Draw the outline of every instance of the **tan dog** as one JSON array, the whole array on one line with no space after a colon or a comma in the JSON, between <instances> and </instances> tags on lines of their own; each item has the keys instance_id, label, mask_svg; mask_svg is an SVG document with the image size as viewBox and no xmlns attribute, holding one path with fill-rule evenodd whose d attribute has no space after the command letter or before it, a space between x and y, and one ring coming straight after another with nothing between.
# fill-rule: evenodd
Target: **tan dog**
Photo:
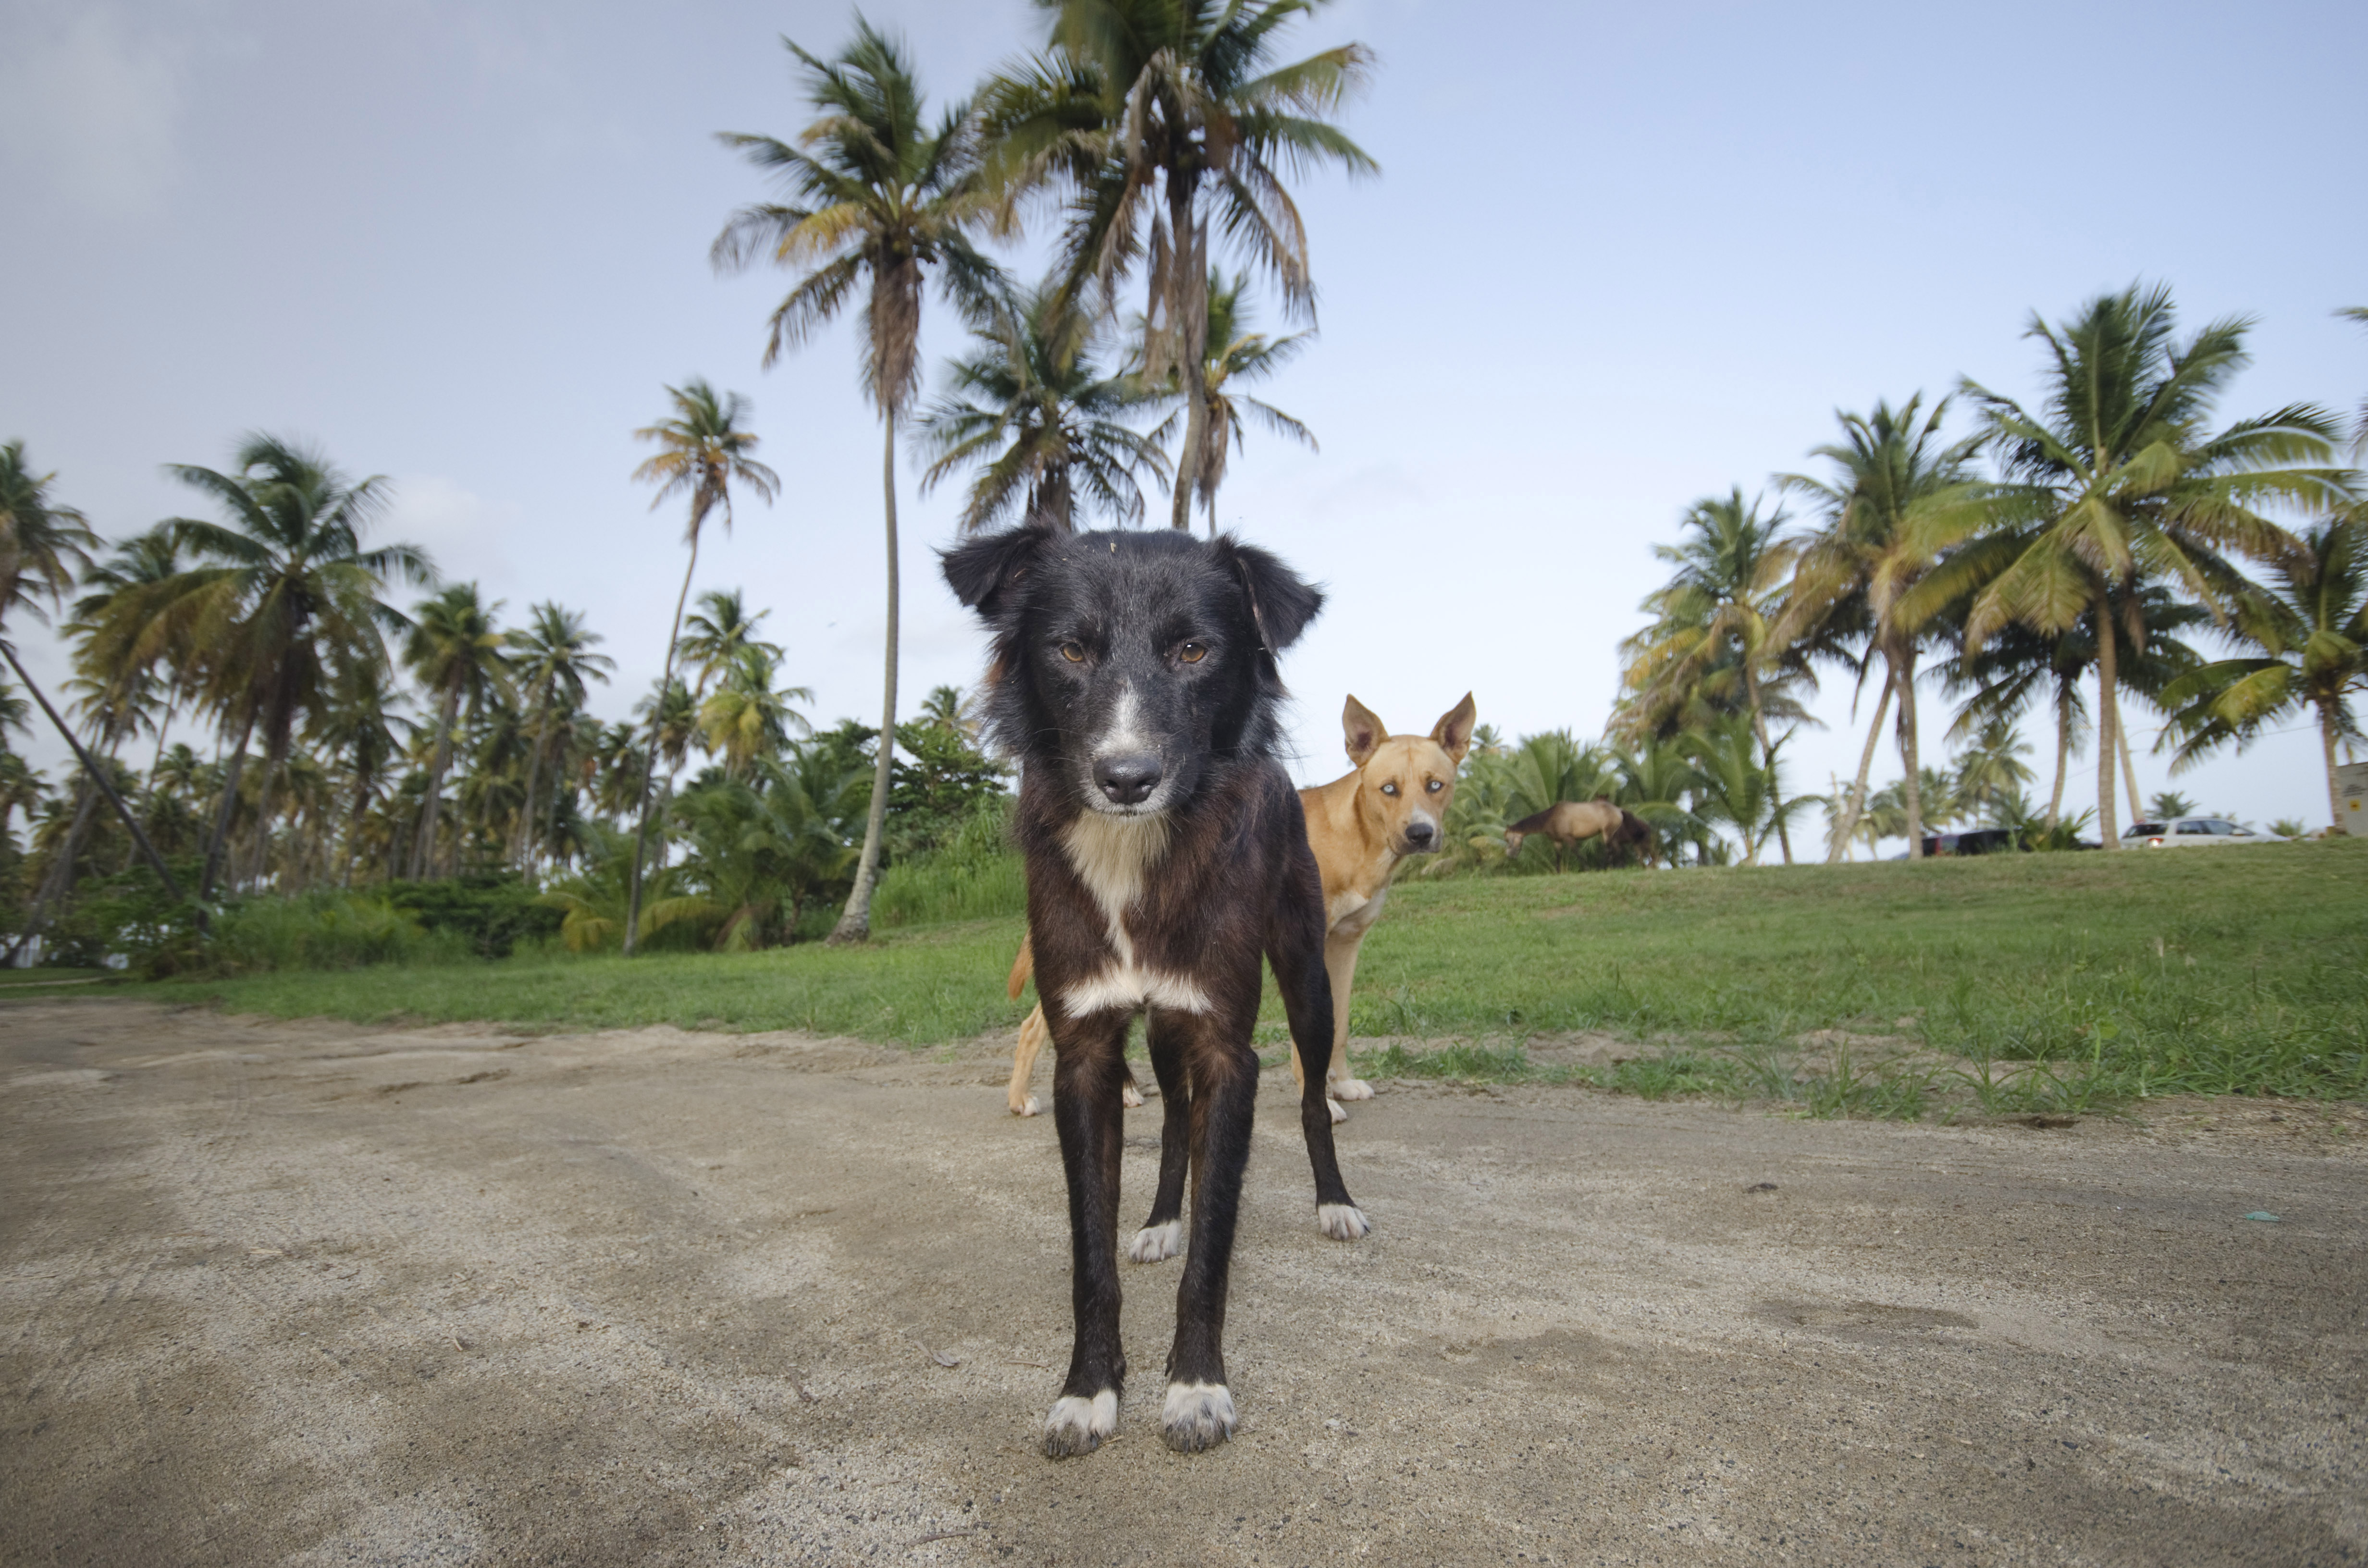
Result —
<instances>
[{"instance_id":1,"label":"tan dog","mask_svg":"<svg viewBox=\"0 0 2368 1568\"><path fill-rule=\"evenodd\" d=\"M1050 1039L1048 1024L1041 1002L1023 1022L1015 1051L1013 1072L1008 1092L1008 1104L1012 1114L1027 1118L1039 1114L1039 1103L1030 1089L1035 1060ZM1008 979L1008 995L1017 1000L1032 974L1032 946L1025 936ZM1144 1102L1130 1065L1121 1090L1121 1101L1126 1108L1137 1108Z\"/></svg>"},{"instance_id":2,"label":"tan dog","mask_svg":"<svg viewBox=\"0 0 2368 1568\"><path fill-rule=\"evenodd\" d=\"M1322 877L1327 925L1326 963L1334 995L1335 1040L1326 1088L1335 1121L1348 1117L1341 1101L1372 1097L1372 1086L1351 1076L1348 1063L1349 1006L1360 943L1383 909L1395 867L1406 856L1433 852L1444 845L1444 820L1455 789L1458 767L1468 750L1476 715L1470 693L1426 736L1389 735L1379 719L1351 695L1343 714L1345 745L1355 769L1338 780L1300 791L1309 840ZM1293 1077L1304 1085L1304 1073L1294 1049Z\"/></svg>"},{"instance_id":3,"label":"tan dog","mask_svg":"<svg viewBox=\"0 0 2368 1568\"><path fill-rule=\"evenodd\" d=\"M1335 1002L1335 1047L1328 1074L1329 1103L1335 1122L1347 1119L1341 1100L1372 1097L1372 1087L1349 1075L1346 1059L1348 1004L1361 939L1382 911L1395 862L1406 856L1434 851L1443 844L1444 818L1474 724L1474 701L1469 693L1426 737L1387 734L1380 720L1350 695L1343 714L1346 747L1356 770L1333 783L1298 791L1323 884L1327 923L1326 961ZM1006 1101L1012 1115L1032 1118L1041 1108L1030 1088L1036 1059L1051 1038L1041 1004L1022 1023ZM1032 972L1032 950L1025 939L1008 977L1008 993L1017 999ZM1131 1072L1122 1094L1130 1108L1143 1102ZM1294 1047L1293 1079L1304 1087L1304 1074Z\"/></svg>"}]
</instances>

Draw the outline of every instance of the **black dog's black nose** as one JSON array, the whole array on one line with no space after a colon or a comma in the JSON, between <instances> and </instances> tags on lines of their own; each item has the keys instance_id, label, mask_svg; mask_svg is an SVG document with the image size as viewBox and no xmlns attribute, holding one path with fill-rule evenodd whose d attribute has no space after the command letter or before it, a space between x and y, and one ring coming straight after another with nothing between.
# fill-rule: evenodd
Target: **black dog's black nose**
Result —
<instances>
[{"instance_id":1,"label":"black dog's black nose","mask_svg":"<svg viewBox=\"0 0 2368 1568\"><path fill-rule=\"evenodd\" d=\"M1107 798L1117 805L1133 805L1146 800L1161 781L1162 772L1158 757L1152 754L1133 754L1097 759L1093 770L1095 781Z\"/></svg>"},{"instance_id":2,"label":"black dog's black nose","mask_svg":"<svg viewBox=\"0 0 2368 1568\"><path fill-rule=\"evenodd\" d=\"M1418 848L1426 848L1431 845L1438 832L1430 823L1416 821L1407 824L1405 829L1405 836L1409 845Z\"/></svg>"}]
</instances>

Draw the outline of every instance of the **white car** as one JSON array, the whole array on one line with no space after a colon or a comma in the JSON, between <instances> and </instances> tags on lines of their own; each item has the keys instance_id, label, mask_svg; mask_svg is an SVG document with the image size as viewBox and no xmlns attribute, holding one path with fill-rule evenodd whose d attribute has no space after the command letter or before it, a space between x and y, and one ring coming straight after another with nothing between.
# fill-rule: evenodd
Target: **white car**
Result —
<instances>
[{"instance_id":1,"label":"white car","mask_svg":"<svg viewBox=\"0 0 2368 1568\"><path fill-rule=\"evenodd\" d=\"M2280 835L2257 832L2226 819L2197 817L2176 820L2170 823L2141 823L2133 824L2121 836L2131 846L2162 847L2241 845L2285 842Z\"/></svg>"}]
</instances>

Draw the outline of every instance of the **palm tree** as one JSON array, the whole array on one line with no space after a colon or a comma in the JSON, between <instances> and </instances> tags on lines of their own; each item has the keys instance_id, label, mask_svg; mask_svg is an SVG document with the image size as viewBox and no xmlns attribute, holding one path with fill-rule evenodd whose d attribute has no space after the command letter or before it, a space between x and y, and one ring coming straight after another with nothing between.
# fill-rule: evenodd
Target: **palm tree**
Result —
<instances>
[{"instance_id":1,"label":"palm tree","mask_svg":"<svg viewBox=\"0 0 2368 1568\"><path fill-rule=\"evenodd\" d=\"M927 410L916 427L920 445L934 459L921 480L924 495L960 469L977 468L959 524L966 531L986 528L1017 509L1022 521L1070 532L1081 491L1086 507L1128 523L1140 521L1145 507L1136 473L1147 470L1165 482L1167 461L1156 441L1121 422L1144 402L1141 386L1123 369L1106 370L1095 358L1101 320L1064 291L1048 285L996 311L973 327L974 349L949 366L951 387Z\"/></svg>"},{"instance_id":2,"label":"palm tree","mask_svg":"<svg viewBox=\"0 0 2368 1568\"><path fill-rule=\"evenodd\" d=\"M84 778L96 786L119 816L174 902L182 901L180 887L116 788L108 770L97 763L25 670L6 633L11 612L46 619L42 600L55 608L74 582L76 569L89 565L89 550L98 542L81 512L54 500L49 492L55 474L35 475L25 462L22 441L0 444L0 654L75 756ZM6 957L11 961L40 921L36 909Z\"/></svg>"},{"instance_id":3,"label":"palm tree","mask_svg":"<svg viewBox=\"0 0 2368 1568\"><path fill-rule=\"evenodd\" d=\"M1060 186L1071 195L1071 220L1063 242L1064 270L1072 292L1093 278L1104 298L1147 251L1145 376L1182 375L1187 409L1183 448L1171 500L1171 526L1185 529L1208 439L1209 233L1212 222L1278 281L1288 310L1314 313L1304 224L1277 169L1333 163L1355 175L1378 171L1372 159L1326 119L1368 77L1372 54L1353 42L1284 66L1269 63L1280 29L1323 0L1035 0L1052 17L1052 52L1001 76L986 88L982 117L990 148L989 180L1002 193L1007 219L1030 191Z\"/></svg>"},{"instance_id":4,"label":"palm tree","mask_svg":"<svg viewBox=\"0 0 2368 1568\"><path fill-rule=\"evenodd\" d=\"M590 681L607 682L614 661L592 649L605 639L586 628L585 617L551 600L531 607L529 626L508 633L513 678L528 702L533 737L525 801L521 812L515 853L523 869L530 870L536 845L535 809L543 765L552 745L554 726L564 716L582 709Z\"/></svg>"},{"instance_id":5,"label":"palm tree","mask_svg":"<svg viewBox=\"0 0 2368 1568\"><path fill-rule=\"evenodd\" d=\"M967 741L976 741L979 722L970 710L971 702L961 688L949 685L942 685L932 689L920 704L920 722Z\"/></svg>"},{"instance_id":6,"label":"palm tree","mask_svg":"<svg viewBox=\"0 0 2368 1568\"><path fill-rule=\"evenodd\" d=\"M1993 717L1977 726L1959 758L1953 793L1964 811L1978 818L1990 812L1995 806L2009 800L2021 800L2022 790L2036 779L2034 772L2021 758L2032 750L2009 718Z\"/></svg>"},{"instance_id":7,"label":"palm tree","mask_svg":"<svg viewBox=\"0 0 2368 1568\"><path fill-rule=\"evenodd\" d=\"M2087 710L2078 685L2094 660L2093 642L2078 628L2050 638L2022 626L2009 625L1971 651L1960 640L1955 651L1934 666L1948 692L1964 697L1948 738L1962 742L1993 723L2011 723L2044 695L2053 706L2057 741L2053 784L2044 825L2051 833L2060 820L2069 760L2088 729Z\"/></svg>"},{"instance_id":8,"label":"palm tree","mask_svg":"<svg viewBox=\"0 0 2368 1568\"><path fill-rule=\"evenodd\" d=\"M1767 746L1746 715L1737 715L1682 737L1695 769L1699 816L1734 826L1743 843L1746 865L1756 865L1769 835L1787 836L1790 817L1818 801L1814 795L1783 800L1776 754L1785 737L1779 737L1775 746Z\"/></svg>"},{"instance_id":9,"label":"palm tree","mask_svg":"<svg viewBox=\"0 0 2368 1568\"><path fill-rule=\"evenodd\" d=\"M172 528L161 525L119 544L111 557L85 572L68 631L77 639L76 663L84 685L98 699L127 710L134 727L144 723L154 730L159 758L182 694L176 683L155 678L157 664L179 667L188 663L187 648L163 648L145 659L132 656L149 610L146 590L180 574L184 565Z\"/></svg>"},{"instance_id":10,"label":"palm tree","mask_svg":"<svg viewBox=\"0 0 2368 1568\"><path fill-rule=\"evenodd\" d=\"M1246 273L1228 278L1213 269L1207 283L1207 355L1202 376L1207 411L1194 479L1212 538L1216 530L1215 497L1226 473L1229 451L1246 445L1246 411L1272 432L1320 451L1316 438L1303 422L1263 401L1233 389L1267 378L1299 355L1313 339L1312 332L1299 332L1275 339L1251 330Z\"/></svg>"},{"instance_id":11,"label":"palm tree","mask_svg":"<svg viewBox=\"0 0 2368 1568\"><path fill-rule=\"evenodd\" d=\"M727 776L736 780L747 778L759 758L778 756L793 733L809 733L807 720L790 704L814 700L810 687L773 687L779 664L776 653L764 644L749 644L739 649L718 687L699 708L698 722L703 744L711 753L723 755Z\"/></svg>"},{"instance_id":12,"label":"palm tree","mask_svg":"<svg viewBox=\"0 0 2368 1568\"><path fill-rule=\"evenodd\" d=\"M757 639L755 629L771 611L763 609L749 615L742 590L711 590L700 596L700 608L686 618L677 653L686 665L698 671L691 695L694 708L704 701L709 682L736 661L744 649L755 647L778 659L785 653L780 646Z\"/></svg>"},{"instance_id":13,"label":"palm tree","mask_svg":"<svg viewBox=\"0 0 2368 1568\"><path fill-rule=\"evenodd\" d=\"M856 39L836 60L825 62L784 40L803 66L809 100L822 113L793 147L771 137L726 133L723 142L782 180L792 200L747 206L734 214L710 252L719 270L739 270L762 252L785 267L815 263L774 311L764 364L808 338L866 288L863 388L884 423L883 487L888 572L883 719L864 845L853 889L831 943L866 940L894 755L900 600L894 463L897 421L917 390L919 326L928 268L937 267L941 287L976 316L1001 289L1000 274L972 244L968 233L984 221L968 108L955 105L930 131L924 125L924 97L900 46L858 17Z\"/></svg>"},{"instance_id":14,"label":"palm tree","mask_svg":"<svg viewBox=\"0 0 2368 1568\"><path fill-rule=\"evenodd\" d=\"M337 762L347 794L345 883L351 884L359 858L363 822L370 810L397 777L404 750L395 733L393 710L401 699L389 682L389 667L373 660L348 660L338 668L334 684L335 699L313 712L306 737ZM173 766L185 778L197 760L186 746L178 746ZM157 776L165 774L165 764L160 761Z\"/></svg>"},{"instance_id":15,"label":"palm tree","mask_svg":"<svg viewBox=\"0 0 2368 1568\"><path fill-rule=\"evenodd\" d=\"M759 439L742 425L748 413L748 403L738 393L719 394L702 379L692 379L680 388L666 388L676 410L675 416L634 432L637 439L658 443L661 450L635 469L634 478L660 485L651 508L681 493L689 495L689 514L686 529L689 560L671 625L659 689L672 691L677 648L704 523L719 506L727 534L733 522L732 484L744 484L769 505L779 490L779 475L751 456ZM657 749L654 736L639 790L633 860L629 870L628 920L623 931L622 950L629 957L635 949L649 816L649 774ZM663 703L653 713L654 725L663 710Z\"/></svg>"},{"instance_id":16,"label":"palm tree","mask_svg":"<svg viewBox=\"0 0 2368 1568\"><path fill-rule=\"evenodd\" d=\"M509 681L509 670L503 651L508 640L493 620L502 603L482 604L475 583L455 585L416 607L416 619L404 644L404 660L424 689L437 695L438 706L422 815L409 872L415 881L433 876L444 779L452 754L456 729L464 701L472 719Z\"/></svg>"},{"instance_id":17,"label":"palm tree","mask_svg":"<svg viewBox=\"0 0 2368 1568\"><path fill-rule=\"evenodd\" d=\"M1899 703L1898 737L1906 783L1905 823L1910 858L1920 858L1923 830L1915 668L1936 613L1911 597L1943 552L1989 524L1992 489L1969 471L1979 437L1946 443L1941 432L1951 401L1944 398L1925 415L1919 392L1896 410L1879 400L1872 415L1839 413L1843 438L1811 452L1832 465L1831 480L1787 473L1778 483L1816 503L1825 525L1802 546L1786 616L1776 635L1788 643L1822 626L1844 625L1858 631L1867 646L1861 672L1881 655L1885 677L1847 809L1828 853L1829 861L1839 860L1855 831L1880 733L1892 701Z\"/></svg>"},{"instance_id":18,"label":"palm tree","mask_svg":"<svg viewBox=\"0 0 2368 1568\"><path fill-rule=\"evenodd\" d=\"M2243 745L2280 722L2313 710L2322 744L2334 832L2347 832L2335 775L2339 742L2348 753L2364 739L2351 700L2368 687L2368 508L2355 507L2305 533L2270 560L2272 586L2245 596L2237 606L2231 631L2253 653L2202 665L2172 684L2163 694L2173 713L2163 740L2178 739L2172 770L2180 773L2226 744Z\"/></svg>"},{"instance_id":19,"label":"palm tree","mask_svg":"<svg viewBox=\"0 0 2368 1568\"><path fill-rule=\"evenodd\" d=\"M388 498L381 477L353 483L321 455L279 437L256 434L241 444L229 473L189 465L169 465L166 472L216 501L227 522L175 517L164 525L199 564L136 594L133 606L154 608L145 628L126 656L136 662L178 647L188 663L182 676L218 715L225 739L235 734L198 896L211 899L236 806L247 745L261 725L267 763L260 805L268 808L270 781L287 756L296 718L318 703L336 661L348 658L386 659L384 636L410 623L381 597L393 578L431 585L435 570L425 552L409 544L364 549L362 538Z\"/></svg>"},{"instance_id":20,"label":"palm tree","mask_svg":"<svg viewBox=\"0 0 2368 1568\"><path fill-rule=\"evenodd\" d=\"M2034 315L2027 334L2047 345L2046 393L2038 414L1969 381L1965 389L1985 405L1988 439L2019 491L2009 502L2026 521L1979 551L1971 551L1932 586L1950 595L1975 589L1964 633L1972 645L2015 620L2045 633L2061 632L2084 619L2101 624L2118 615L2130 642L2147 642L2140 585L2168 580L2222 618L2244 585L2227 552L2273 559L2293 539L2254 508L2265 501L2320 507L2351 500L2348 475L2331 464L2339 434L2334 418L2314 406L2295 404L2209 433L2206 421L2219 394L2248 360L2243 317L2211 323L2184 343L2174 341L2175 312L2168 288L2132 288L2091 300L2060 329ZM2118 637L2098 638L2099 833L2108 847L2119 846L2112 774L2120 751Z\"/></svg>"},{"instance_id":21,"label":"palm tree","mask_svg":"<svg viewBox=\"0 0 2368 1568\"><path fill-rule=\"evenodd\" d=\"M1709 672L1725 665L1739 675L1745 707L1773 790L1775 744L1769 733L1764 680L1796 660L1798 651L1773 636L1799 546L1782 536L1788 517L1781 509L1763 517L1761 498L1746 503L1737 486L1727 497L1699 500L1684 516L1680 543L1655 546L1656 556L1679 567L1670 584L1647 597L1644 607L1656 619L1621 645L1628 663L1624 677L1647 711L1679 708ZM1770 812L1787 865L1793 862L1787 810L1778 796Z\"/></svg>"}]
</instances>

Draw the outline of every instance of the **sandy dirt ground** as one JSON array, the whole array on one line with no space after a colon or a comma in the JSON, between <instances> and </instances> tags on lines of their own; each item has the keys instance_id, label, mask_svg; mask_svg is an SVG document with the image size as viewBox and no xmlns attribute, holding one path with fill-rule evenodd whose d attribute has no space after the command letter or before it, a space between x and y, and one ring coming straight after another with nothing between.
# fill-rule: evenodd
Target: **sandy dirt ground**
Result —
<instances>
[{"instance_id":1,"label":"sandy dirt ground","mask_svg":"<svg viewBox=\"0 0 2368 1568\"><path fill-rule=\"evenodd\" d=\"M1319 1236L1285 1071L1268 1074L1235 1268L1227 1347L1243 1429L1211 1455L1170 1454L1155 1428L1178 1264L1126 1267L1129 1387L1118 1439L1085 1460L1047 1461L1037 1440L1068 1351L1065 1211L1053 1127L1003 1113L999 1041L917 1055L811 1038L642 1031L568 1036L267 1022L97 1000L0 1003L0 1553L7 1563L2340 1563L2368 1562L2368 1124L2359 1112L2187 1101L2064 1126L1842 1124L1562 1089L1478 1091L1390 1085L1341 1131L1345 1174L1378 1231L1352 1246ZM1147 1207L1156 1164L1156 1102L1130 1123L1127 1207Z\"/></svg>"}]
</instances>

